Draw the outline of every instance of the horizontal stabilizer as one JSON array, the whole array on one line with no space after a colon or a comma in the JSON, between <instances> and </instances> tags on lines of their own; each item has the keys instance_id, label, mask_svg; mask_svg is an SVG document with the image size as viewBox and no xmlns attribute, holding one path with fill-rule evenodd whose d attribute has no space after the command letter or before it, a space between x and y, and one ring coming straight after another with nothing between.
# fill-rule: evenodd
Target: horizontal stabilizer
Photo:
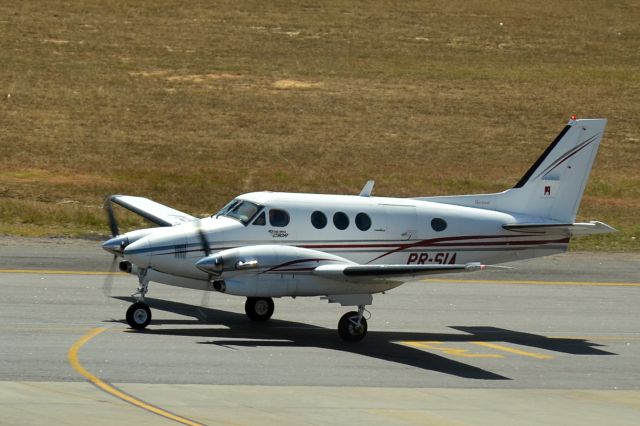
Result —
<instances>
[{"instance_id":1,"label":"horizontal stabilizer","mask_svg":"<svg viewBox=\"0 0 640 426\"><path fill-rule=\"evenodd\" d=\"M172 226L196 220L197 218L146 198L120 195L113 195L108 198L108 201L115 203L132 212L160 226Z\"/></svg>"},{"instance_id":2,"label":"horizontal stabilizer","mask_svg":"<svg viewBox=\"0 0 640 426\"><path fill-rule=\"evenodd\" d=\"M417 277L438 274L460 272L470 272L484 269L486 266L479 263L469 263L465 264L439 265L441 264L429 265L352 265L343 264L323 265L318 267L313 270L313 274L316 275L334 279L339 278L345 279L352 278L387 278L412 276Z\"/></svg>"},{"instance_id":3,"label":"horizontal stabilizer","mask_svg":"<svg viewBox=\"0 0 640 426\"><path fill-rule=\"evenodd\" d=\"M546 223L514 224L504 224L503 228L510 231L542 234L546 235L553 234L553 235L580 236L609 233L618 231L616 229L602 222L596 221L592 221L585 223L576 223L562 224Z\"/></svg>"}]
</instances>

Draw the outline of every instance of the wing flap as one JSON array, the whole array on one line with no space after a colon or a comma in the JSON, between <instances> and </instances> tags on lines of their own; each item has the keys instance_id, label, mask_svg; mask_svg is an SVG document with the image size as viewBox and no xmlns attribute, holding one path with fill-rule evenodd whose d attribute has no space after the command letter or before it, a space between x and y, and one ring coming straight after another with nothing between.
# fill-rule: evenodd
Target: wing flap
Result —
<instances>
[{"instance_id":1,"label":"wing flap","mask_svg":"<svg viewBox=\"0 0 640 426\"><path fill-rule=\"evenodd\" d=\"M441 265L359 265L337 264L319 266L311 272L315 275L334 279L339 278L343 279L376 278L386 279L390 278L417 277L438 274L460 272L470 272L484 269L486 266L479 263L469 263L465 264Z\"/></svg>"},{"instance_id":2,"label":"wing flap","mask_svg":"<svg viewBox=\"0 0 640 426\"><path fill-rule=\"evenodd\" d=\"M121 195L113 195L108 198L108 201L117 204L126 209L160 226L172 226L197 220L197 218L146 198L140 197Z\"/></svg>"}]
</instances>

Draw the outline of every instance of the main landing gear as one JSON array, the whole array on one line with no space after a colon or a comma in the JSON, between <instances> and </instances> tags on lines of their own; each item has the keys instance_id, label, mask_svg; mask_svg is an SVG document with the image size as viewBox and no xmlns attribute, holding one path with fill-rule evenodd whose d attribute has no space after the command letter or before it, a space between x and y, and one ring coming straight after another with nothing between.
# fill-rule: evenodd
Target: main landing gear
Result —
<instances>
[{"instance_id":1,"label":"main landing gear","mask_svg":"<svg viewBox=\"0 0 640 426\"><path fill-rule=\"evenodd\" d=\"M152 316L150 308L144 301L144 297L148 291L149 280L147 277L147 269L140 269L138 273L139 282L139 286L136 292L132 296L137 300L127 310L126 315L126 319L129 326L133 329L140 330L146 328L151 321Z\"/></svg>"},{"instance_id":2,"label":"main landing gear","mask_svg":"<svg viewBox=\"0 0 640 426\"><path fill-rule=\"evenodd\" d=\"M364 317L365 307L364 305L358 305L358 312L353 311L349 312L342 316L338 324L338 335L344 340L350 342L357 342L362 340L367 335L367 321Z\"/></svg>"},{"instance_id":3,"label":"main landing gear","mask_svg":"<svg viewBox=\"0 0 640 426\"><path fill-rule=\"evenodd\" d=\"M149 306L144 302L144 298L148 291L149 280L147 276L147 269L140 269L138 273L139 283L137 291L132 296L137 300L127 309L126 316L126 320L128 324L132 329L139 330L145 329L151 322L152 316ZM338 334L344 341L351 342L357 342L362 340L367 335L367 319L363 316L366 311L365 305L358 305L358 311L352 311L343 315L339 321L338 326ZM272 316L274 312L274 303L272 298L268 297L247 297L245 304L245 310L246 314L252 321L261 322L269 320Z\"/></svg>"},{"instance_id":4,"label":"main landing gear","mask_svg":"<svg viewBox=\"0 0 640 426\"><path fill-rule=\"evenodd\" d=\"M251 297L247 297L245 304L245 311L247 315L251 320L260 322L269 320L273 314L274 310L274 303L272 298Z\"/></svg>"},{"instance_id":5,"label":"main landing gear","mask_svg":"<svg viewBox=\"0 0 640 426\"><path fill-rule=\"evenodd\" d=\"M356 342L360 341L367 335L367 319L363 316L366 311L365 305L358 305L358 311L349 312L342 316L338 324L338 334L344 340L350 342ZM272 298L264 297L247 297L245 304L245 311L248 317L254 321L261 322L269 320L273 314L274 310L274 303Z\"/></svg>"}]
</instances>

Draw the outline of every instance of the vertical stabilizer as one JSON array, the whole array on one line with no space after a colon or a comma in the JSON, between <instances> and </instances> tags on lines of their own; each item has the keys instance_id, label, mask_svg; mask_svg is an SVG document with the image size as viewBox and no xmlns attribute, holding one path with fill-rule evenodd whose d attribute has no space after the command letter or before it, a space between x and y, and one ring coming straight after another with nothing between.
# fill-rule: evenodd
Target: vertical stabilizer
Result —
<instances>
[{"instance_id":1,"label":"vertical stabilizer","mask_svg":"<svg viewBox=\"0 0 640 426\"><path fill-rule=\"evenodd\" d=\"M582 119L571 120L549 147L512 189L502 194L498 202L500 210L508 210L551 219L561 222L572 223L575 219L598 148L603 136L606 123L606 119Z\"/></svg>"},{"instance_id":2,"label":"vertical stabilizer","mask_svg":"<svg viewBox=\"0 0 640 426\"><path fill-rule=\"evenodd\" d=\"M419 198L423 200L530 215L564 223L573 223L599 146L606 126L606 119L576 119L572 118L552 143L523 176L513 188L498 194L491 194Z\"/></svg>"}]
</instances>

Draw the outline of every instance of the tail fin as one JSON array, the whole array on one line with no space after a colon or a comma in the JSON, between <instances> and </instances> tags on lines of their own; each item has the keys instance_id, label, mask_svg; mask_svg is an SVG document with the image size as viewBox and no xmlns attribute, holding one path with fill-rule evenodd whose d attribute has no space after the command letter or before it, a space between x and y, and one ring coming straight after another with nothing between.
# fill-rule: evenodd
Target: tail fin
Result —
<instances>
[{"instance_id":1,"label":"tail fin","mask_svg":"<svg viewBox=\"0 0 640 426\"><path fill-rule=\"evenodd\" d=\"M571 119L557 137L513 188L498 194L420 198L423 200L517 213L544 218L563 223L573 223L606 125L606 119Z\"/></svg>"},{"instance_id":2,"label":"tail fin","mask_svg":"<svg viewBox=\"0 0 640 426\"><path fill-rule=\"evenodd\" d=\"M514 187L502 194L497 201L501 210L512 211L529 215L548 218L561 222L570 223L574 222L599 145L602 139L606 123L606 119L581 119L570 121L554 141Z\"/></svg>"}]
</instances>

